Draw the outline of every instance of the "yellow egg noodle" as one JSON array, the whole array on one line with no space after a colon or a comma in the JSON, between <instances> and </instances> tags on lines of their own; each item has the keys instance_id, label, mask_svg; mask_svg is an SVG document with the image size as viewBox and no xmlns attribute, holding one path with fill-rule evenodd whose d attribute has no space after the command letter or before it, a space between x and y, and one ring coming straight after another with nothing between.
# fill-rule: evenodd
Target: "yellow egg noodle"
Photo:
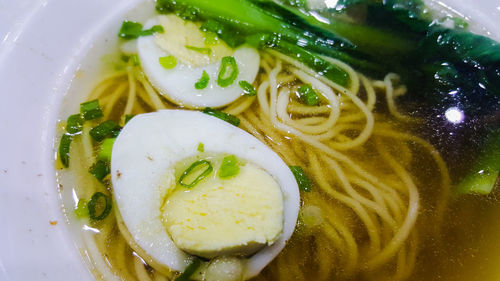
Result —
<instances>
[{"instance_id":1,"label":"yellow egg noodle","mask_svg":"<svg viewBox=\"0 0 500 281\"><path fill-rule=\"evenodd\" d=\"M434 147L419 137L403 132L388 117L374 111L377 98L385 99L390 115L401 122L416 122L398 112L395 99L406 92L404 85L398 85L398 75L390 73L381 81L374 81L355 71L349 66L337 60L327 59L350 74L349 87L345 88L326 79L293 59L272 51L262 53L260 72L256 80L257 96L243 96L222 110L240 118L242 128L269 146L289 165L302 166L312 181L312 191L301 193L303 204L297 229L282 253L258 276L255 280L328 280L334 276L345 280L359 275L372 280L403 280L412 273L419 248L416 231L427 231L418 227L420 219L428 225L438 225L445 211L450 190L450 180L445 162ZM83 234L86 247L81 253L87 256L95 275L104 280L172 280L174 273L141 257L141 251L127 230L115 207L114 212L98 229L87 229ZM159 95L149 82L139 66L135 66L130 62L126 69L105 77L90 93L88 100L99 98L106 119L123 120L126 114L136 114L177 107ZM435 196L424 199L436 209L437 215L418 214L423 200L419 192L420 187L411 172L412 161L425 151L434 161L441 188ZM88 167L92 165L94 149L89 133L90 126L84 123L82 138L75 139L70 158L80 159ZM317 106L305 106L294 95L296 89L302 84L311 84L320 95L321 104ZM95 192L106 188L86 172L81 172L84 188L77 188L79 198L88 198ZM433 236L438 238L439 232L434 229ZM312 266L313 271L304 269Z\"/></svg>"}]
</instances>

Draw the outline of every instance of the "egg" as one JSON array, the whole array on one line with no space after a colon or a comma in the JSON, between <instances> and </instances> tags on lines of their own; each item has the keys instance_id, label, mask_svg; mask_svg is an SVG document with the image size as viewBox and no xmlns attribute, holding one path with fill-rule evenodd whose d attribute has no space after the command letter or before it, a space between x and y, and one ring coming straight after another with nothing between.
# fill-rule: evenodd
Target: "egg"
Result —
<instances>
[{"instance_id":1,"label":"egg","mask_svg":"<svg viewBox=\"0 0 500 281\"><path fill-rule=\"evenodd\" d=\"M154 87L169 100L179 105L191 108L220 107L227 105L239 98L244 93L238 83L243 80L252 83L255 79L258 72L260 59L258 51L245 45L235 49L230 48L221 40L215 40L209 44L206 43L206 34L200 31L200 26L192 22L187 22L175 15L161 15L150 20L145 24L145 28L149 28L155 25L161 25L165 31L151 36L140 37L137 41L137 48L142 67L146 75ZM221 62L223 57L234 57L238 73L232 84L220 86L218 82L219 73L221 69ZM171 68L166 68L160 64L159 59L170 56L175 62L175 66ZM200 80L205 71L209 78L208 84L202 89L195 88L195 84Z\"/></svg>"},{"instance_id":2,"label":"egg","mask_svg":"<svg viewBox=\"0 0 500 281\"><path fill-rule=\"evenodd\" d=\"M204 266L207 276L218 276L218 269L228 271L238 278L248 279L255 276L282 250L295 228L299 208L300 198L297 183L290 169L277 154L250 134L222 120L198 111L180 110L162 110L157 112L137 115L126 124L114 143L111 160L113 191L118 214L138 250L147 260L175 271L183 271L187 266L193 254L213 259ZM211 163L213 171L194 186L188 187L179 185L185 168L200 160ZM238 160L239 172L227 178L221 176L221 164L228 155Z\"/></svg>"}]
</instances>

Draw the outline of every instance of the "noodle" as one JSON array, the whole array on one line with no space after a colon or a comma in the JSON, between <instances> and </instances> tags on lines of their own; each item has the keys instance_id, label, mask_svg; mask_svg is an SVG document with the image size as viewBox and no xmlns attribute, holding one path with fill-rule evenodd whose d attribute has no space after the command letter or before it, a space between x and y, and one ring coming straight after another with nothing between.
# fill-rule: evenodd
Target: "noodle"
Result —
<instances>
[{"instance_id":1,"label":"noodle","mask_svg":"<svg viewBox=\"0 0 500 281\"><path fill-rule=\"evenodd\" d=\"M304 209L312 206L321 210L321 224L310 226L301 223L288 246L264 271L256 280L312 280L313 276L305 273L309 267L315 267L314 280L327 280L334 276L344 279L359 276L369 279L403 280L412 274L419 248L416 225L421 197L409 169L415 156L416 146L430 154L436 163L441 179L442 191L435 203L437 210L436 222L441 221L447 205L450 182L446 165L435 149L427 142L413 135L397 131L374 114L378 92L385 98L390 114L403 121L410 121L410 117L402 115L397 111L394 98L407 92L405 86L393 87L398 75L388 74L383 81L372 81L338 60L327 59L350 74L349 87L343 87L318 75L297 61L278 53L272 51L262 54L261 71L257 79L257 97L244 96L222 110L239 117L240 127L267 144L290 165L301 165L311 177L314 190L302 195ZM126 279L149 280L171 280L173 272L144 258L117 213L114 219L95 234L85 231L84 238L88 254L100 275L107 280L119 280L114 271ZM104 118L123 120L123 115L176 107L159 96L140 68L129 64L125 71L120 71L104 78L91 92L89 99L99 98L104 105ZM293 94L301 84L310 84L320 95L320 104L314 107L301 104ZM94 151L92 141L88 134L90 127L84 124L79 149L90 167ZM79 192L78 197L87 197L101 188L94 184ZM314 253L302 262L297 262L296 257L310 251ZM396 157L387 148L387 142L399 151ZM113 258L106 258L101 253L114 253Z\"/></svg>"}]
</instances>

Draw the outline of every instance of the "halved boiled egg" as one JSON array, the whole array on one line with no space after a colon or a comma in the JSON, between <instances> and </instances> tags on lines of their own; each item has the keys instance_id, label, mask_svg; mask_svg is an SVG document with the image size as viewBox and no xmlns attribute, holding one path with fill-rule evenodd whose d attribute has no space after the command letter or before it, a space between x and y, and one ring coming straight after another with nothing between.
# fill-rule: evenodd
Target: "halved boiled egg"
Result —
<instances>
[{"instance_id":1,"label":"halved boiled egg","mask_svg":"<svg viewBox=\"0 0 500 281\"><path fill-rule=\"evenodd\" d=\"M174 271L184 271L193 255L207 259L194 278L199 280L220 279L221 273L228 280L248 279L257 275L283 248L294 231L299 208L299 192L295 178L288 167L276 153L248 133L220 119L197 111L177 110L164 110L156 112L138 115L127 123L114 143L111 162L113 190L121 225L129 233L136 251L154 266L165 267Z\"/></svg>"},{"instance_id":2,"label":"halved boiled egg","mask_svg":"<svg viewBox=\"0 0 500 281\"><path fill-rule=\"evenodd\" d=\"M241 96L243 92L238 83L243 80L251 83L255 80L259 67L260 58L256 49L244 46L234 49L230 48L222 40L212 40L213 42L207 43L207 35L201 31L199 24L185 21L177 16L173 15L161 15L149 20L144 27L149 28L155 25L161 25L165 31L151 36L140 37L137 42L137 47L142 66L146 75L154 87L163 95L176 104L192 108L219 107L229 104ZM221 64L223 57L233 57L237 65L230 70L237 74L229 85L220 85L218 81L221 70ZM203 89L196 89L195 84L204 76L204 72L209 76L208 84ZM168 69L160 64L160 58L169 58L172 62Z\"/></svg>"}]
</instances>

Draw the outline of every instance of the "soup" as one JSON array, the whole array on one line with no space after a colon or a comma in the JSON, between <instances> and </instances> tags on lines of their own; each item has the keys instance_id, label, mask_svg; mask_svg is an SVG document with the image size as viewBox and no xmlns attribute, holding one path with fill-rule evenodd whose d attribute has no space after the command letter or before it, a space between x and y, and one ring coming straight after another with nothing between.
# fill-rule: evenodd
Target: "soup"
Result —
<instances>
[{"instance_id":1,"label":"soup","mask_svg":"<svg viewBox=\"0 0 500 281\"><path fill-rule=\"evenodd\" d=\"M491 279L496 243L491 228L498 228L496 190L498 171L498 114L500 107L497 85L500 73L494 51L500 48L497 42L465 31L466 22L453 16L433 17L420 2L341 1L330 8L300 1L284 2L222 1L215 3L195 1L157 1L155 15L149 2L143 7L151 20L144 23L125 21L118 35L122 38L114 52L122 55L114 70L102 75L81 105L80 113L62 117L57 176L63 187L72 186L73 202L64 201L71 223L80 227L85 247L82 251L97 280L238 280L252 278L259 280L435 280L476 280ZM214 195L216 185L241 186L228 181L240 179L253 165L280 188L270 206L271 189L256 192L254 197L245 193L256 186L250 183L237 194L223 193L198 213L192 215L190 202ZM237 217L252 225L243 234L261 235L275 225L278 230L263 242L253 237L234 245L220 238L224 245L214 250L210 242L223 236L224 221L233 219L231 211L243 212L253 208L263 219L253 223L248 214ZM151 238L133 220L156 221L161 228L160 238ZM144 208L153 208L152 217L135 218ZM174 231L196 217L189 231ZM242 151L260 146L257 157ZM197 220L201 215L216 219L212 224ZM152 171L163 174L150 183L148 178ZM203 246L190 246L183 242L188 237ZM146 150L158 141L158 151ZM226 232L238 232L236 222ZM186 195L186 205L175 206ZM236 144L231 141L234 135L242 136ZM258 213L267 207L274 212ZM266 223L264 230L252 231ZM204 231L216 224L214 232ZM245 10L249 16L234 13ZM476 45L480 52L470 51ZM290 172L279 168L289 166Z\"/></svg>"}]
</instances>

